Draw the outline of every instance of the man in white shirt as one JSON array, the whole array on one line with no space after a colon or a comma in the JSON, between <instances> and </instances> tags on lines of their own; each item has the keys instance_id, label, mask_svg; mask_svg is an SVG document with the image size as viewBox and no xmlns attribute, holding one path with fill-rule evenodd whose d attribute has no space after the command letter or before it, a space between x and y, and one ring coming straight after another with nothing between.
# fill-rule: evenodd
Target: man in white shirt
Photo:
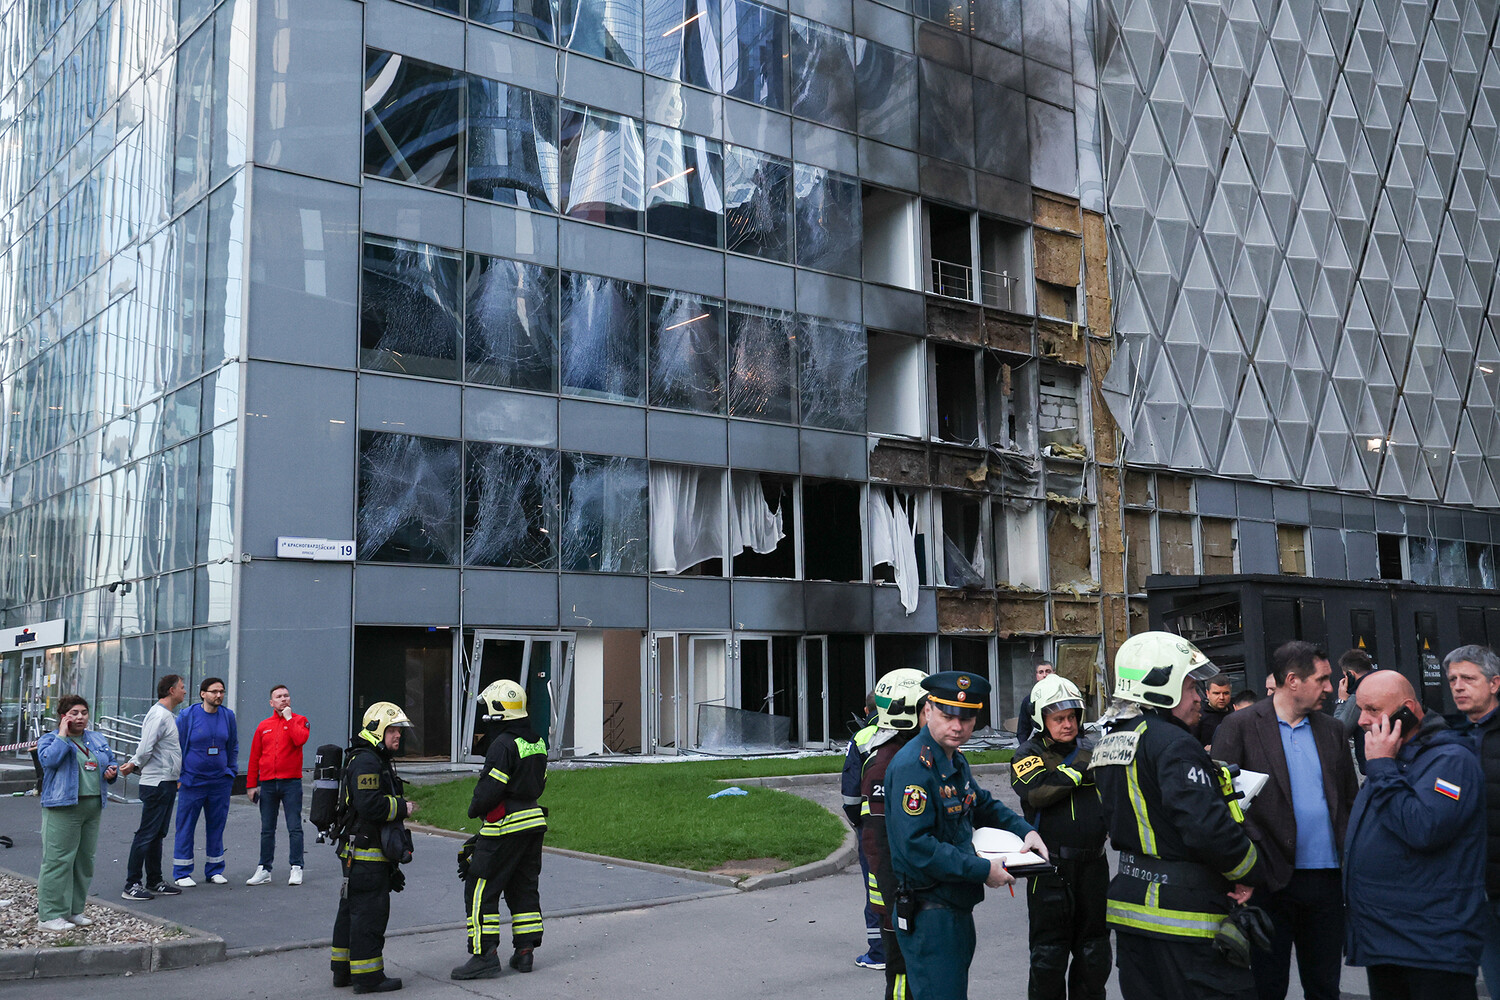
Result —
<instances>
[{"instance_id":1,"label":"man in white shirt","mask_svg":"<svg viewBox=\"0 0 1500 1000\"><path fill-rule=\"evenodd\" d=\"M186 697L185 683L179 675L169 674L159 679L157 686L158 702L152 706L143 720L141 737L136 753L119 768L123 776L139 770L139 792L142 803L142 820L133 840L128 859L126 885L121 898L137 901L151 900L156 895L177 895L182 891L162 876L162 843L170 825L181 768L181 750L174 714Z\"/></svg>"}]
</instances>

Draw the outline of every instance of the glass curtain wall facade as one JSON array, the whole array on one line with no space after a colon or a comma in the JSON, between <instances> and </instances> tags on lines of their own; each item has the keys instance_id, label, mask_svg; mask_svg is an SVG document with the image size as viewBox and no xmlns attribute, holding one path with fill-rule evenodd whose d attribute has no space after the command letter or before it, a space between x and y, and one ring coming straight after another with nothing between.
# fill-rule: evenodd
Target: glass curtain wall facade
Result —
<instances>
[{"instance_id":1,"label":"glass curtain wall facade","mask_svg":"<svg viewBox=\"0 0 1500 1000\"><path fill-rule=\"evenodd\" d=\"M1087 387L1108 367L1110 343L1089 3L784 2L741 0L309 0L290 5L250 0L0 0L5 48L0 70L4 401L0 577L7 626L65 619L67 641L46 655L103 715L139 716L163 672L228 677L233 705L254 706L273 682L320 707L313 738L334 743L371 700L400 700L420 715L422 756L467 756L473 685L498 675L528 676L564 753L840 743L866 688L891 667L961 662L1009 690L1066 636L1080 680L1093 683L1110 605L1125 589L1096 547L1119 535L1114 430ZM282 548L287 537L351 545L352 560L302 561Z\"/></svg>"}]
</instances>

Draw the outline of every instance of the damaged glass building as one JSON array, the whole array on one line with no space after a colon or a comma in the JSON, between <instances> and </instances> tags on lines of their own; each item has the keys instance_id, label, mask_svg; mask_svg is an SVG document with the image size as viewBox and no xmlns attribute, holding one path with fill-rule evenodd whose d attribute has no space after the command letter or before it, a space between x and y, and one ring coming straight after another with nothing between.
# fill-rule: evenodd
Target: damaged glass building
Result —
<instances>
[{"instance_id":1,"label":"damaged glass building","mask_svg":"<svg viewBox=\"0 0 1500 1000\"><path fill-rule=\"evenodd\" d=\"M107 721L140 718L162 673L225 677L248 730L265 689L286 682L313 721L315 743L340 741L368 703L397 700L415 720L411 755L465 761L474 749L473 693L496 677L523 678L564 755L841 745L873 679L896 666L974 669L998 686L984 724L1007 727L1042 657L1098 697L1109 649L1150 618L1147 578L1278 574L1493 586L1500 351L1488 319L1500 210L1495 2L1023 0L0 0L0 746L38 731L60 692L83 691ZM1218 610L1182 624L1221 636L1243 622Z\"/></svg>"}]
</instances>

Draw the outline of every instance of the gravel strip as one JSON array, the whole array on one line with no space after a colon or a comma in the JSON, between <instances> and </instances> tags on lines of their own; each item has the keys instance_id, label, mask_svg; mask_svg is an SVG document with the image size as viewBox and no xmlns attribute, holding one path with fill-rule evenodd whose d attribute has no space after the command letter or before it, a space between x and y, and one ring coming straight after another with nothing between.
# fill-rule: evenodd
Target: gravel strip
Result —
<instances>
[{"instance_id":1,"label":"gravel strip","mask_svg":"<svg viewBox=\"0 0 1500 1000\"><path fill-rule=\"evenodd\" d=\"M91 899L85 909L85 915L95 921L92 925L65 932L47 932L38 928L36 886L34 882L0 873L0 951L52 947L69 947L118 944L151 944L185 937L183 930L142 919L122 909L100 905Z\"/></svg>"}]
</instances>

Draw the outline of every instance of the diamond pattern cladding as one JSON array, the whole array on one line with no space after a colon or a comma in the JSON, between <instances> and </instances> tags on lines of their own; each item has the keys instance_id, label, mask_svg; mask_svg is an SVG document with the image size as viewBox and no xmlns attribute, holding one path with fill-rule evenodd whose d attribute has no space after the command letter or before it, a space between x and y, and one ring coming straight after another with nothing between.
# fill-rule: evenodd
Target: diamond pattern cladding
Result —
<instances>
[{"instance_id":1,"label":"diamond pattern cladding","mask_svg":"<svg viewBox=\"0 0 1500 1000\"><path fill-rule=\"evenodd\" d=\"M1099 0L1100 103L1116 264L1117 327L1136 362L1131 460L1143 464L1395 497L1500 508L1500 292L1495 281L1500 245L1500 0Z\"/></svg>"}]
</instances>

